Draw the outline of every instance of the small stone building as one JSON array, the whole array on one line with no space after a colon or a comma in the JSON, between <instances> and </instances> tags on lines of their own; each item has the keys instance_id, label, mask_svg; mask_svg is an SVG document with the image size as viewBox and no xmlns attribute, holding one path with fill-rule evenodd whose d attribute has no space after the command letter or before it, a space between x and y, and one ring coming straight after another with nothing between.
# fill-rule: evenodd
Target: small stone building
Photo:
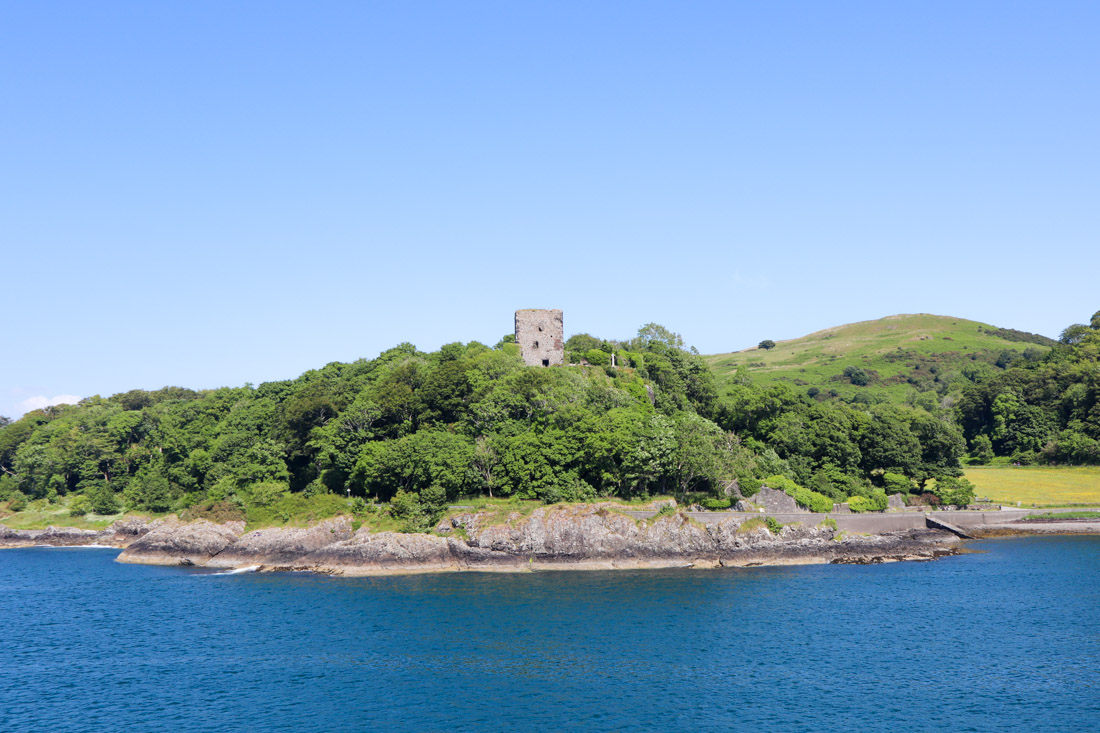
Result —
<instances>
[{"instance_id":1,"label":"small stone building","mask_svg":"<svg viewBox=\"0 0 1100 733\"><path fill-rule=\"evenodd\" d=\"M564 364L564 339L563 314L562 310L525 309L515 311L515 337L525 364L529 366L551 366Z\"/></svg>"}]
</instances>

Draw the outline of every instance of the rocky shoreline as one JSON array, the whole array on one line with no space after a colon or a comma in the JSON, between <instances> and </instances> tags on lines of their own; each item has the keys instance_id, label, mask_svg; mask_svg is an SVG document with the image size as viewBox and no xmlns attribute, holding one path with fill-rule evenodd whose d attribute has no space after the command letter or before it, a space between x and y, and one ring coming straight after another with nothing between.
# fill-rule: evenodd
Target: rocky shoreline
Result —
<instances>
[{"instance_id":1,"label":"rocky shoreline","mask_svg":"<svg viewBox=\"0 0 1100 733\"><path fill-rule=\"evenodd\" d=\"M960 539L946 532L922 529L871 535L838 532L824 525L787 524L775 535L760 523L735 516L706 526L681 513L668 513L636 520L613 504L547 506L525 515L459 514L442 521L433 534L375 533L355 526L350 517L337 517L303 528L268 528L245 532L243 522L180 522L175 516L157 520L125 519L102 531L56 528L44 530L12 530L0 525L0 547L105 545L124 549L116 561L125 563L199 566L222 569L253 568L262 571L307 571L350 576L460 571L503 571L692 567L742 567L768 565L846 563L862 564L931 559L959 552Z\"/></svg>"},{"instance_id":2,"label":"rocky shoreline","mask_svg":"<svg viewBox=\"0 0 1100 733\"><path fill-rule=\"evenodd\" d=\"M147 520L139 518L128 517L114 523L106 529L98 531L67 527L57 527L51 526L43 530L16 530L0 524L0 549L19 548L38 546L63 547L97 546L125 548L166 520Z\"/></svg>"}]
</instances>

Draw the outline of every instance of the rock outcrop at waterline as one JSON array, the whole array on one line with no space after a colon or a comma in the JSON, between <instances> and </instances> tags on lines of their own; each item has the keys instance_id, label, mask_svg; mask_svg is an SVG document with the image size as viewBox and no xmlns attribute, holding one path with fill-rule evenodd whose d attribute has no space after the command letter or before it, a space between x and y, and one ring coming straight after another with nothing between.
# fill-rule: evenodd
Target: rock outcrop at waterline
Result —
<instances>
[{"instance_id":1,"label":"rock outcrop at waterline","mask_svg":"<svg viewBox=\"0 0 1100 733\"><path fill-rule=\"evenodd\" d=\"M220 568L258 567L262 570L301 570L350 575L476 570L577 569L740 566L821 563L872 563L890 561L928 559L955 552L959 540L942 532L918 530L880 535L839 535L827 526L788 525L775 535L757 520L750 524L737 516L706 526L682 514L668 514L638 521L607 504L541 507L525 517L517 513L504 517L473 513L452 517L449 536L436 534L372 533L365 527L353 532L350 519L342 516L307 528L260 529L243 535L241 523L180 522L170 519L131 543L117 560L130 563L203 565Z\"/></svg>"},{"instance_id":2,"label":"rock outcrop at waterline","mask_svg":"<svg viewBox=\"0 0 1100 733\"><path fill-rule=\"evenodd\" d=\"M245 522L235 521L218 524L205 520L183 523L173 518L133 541L117 558L119 562L146 564L177 565L203 565L235 543L243 533Z\"/></svg>"},{"instance_id":3,"label":"rock outcrop at waterline","mask_svg":"<svg viewBox=\"0 0 1100 733\"><path fill-rule=\"evenodd\" d=\"M43 530L14 530L0 524L0 548L10 548L40 546L64 547L97 545L124 548L166 521L129 517L118 521L103 530L95 530L50 526Z\"/></svg>"},{"instance_id":4,"label":"rock outcrop at waterline","mask_svg":"<svg viewBox=\"0 0 1100 733\"><path fill-rule=\"evenodd\" d=\"M350 539L353 535L351 518L337 517L306 528L276 528L255 530L244 535L221 550L204 564L211 567L230 568L261 565L266 566L280 566L292 564L307 556L333 544ZM142 548L133 548L135 557L143 556L146 551ZM129 559L120 557L124 562Z\"/></svg>"}]
</instances>

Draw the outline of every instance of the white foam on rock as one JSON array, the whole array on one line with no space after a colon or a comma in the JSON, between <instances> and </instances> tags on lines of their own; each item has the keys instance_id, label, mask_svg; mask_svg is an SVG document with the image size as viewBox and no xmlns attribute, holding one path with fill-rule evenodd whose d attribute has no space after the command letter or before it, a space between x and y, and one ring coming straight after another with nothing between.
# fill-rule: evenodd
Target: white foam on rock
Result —
<instances>
[{"instance_id":1,"label":"white foam on rock","mask_svg":"<svg viewBox=\"0 0 1100 733\"><path fill-rule=\"evenodd\" d=\"M256 572L260 566L258 565L236 568L227 571L210 574L213 576L220 576L233 575Z\"/></svg>"}]
</instances>

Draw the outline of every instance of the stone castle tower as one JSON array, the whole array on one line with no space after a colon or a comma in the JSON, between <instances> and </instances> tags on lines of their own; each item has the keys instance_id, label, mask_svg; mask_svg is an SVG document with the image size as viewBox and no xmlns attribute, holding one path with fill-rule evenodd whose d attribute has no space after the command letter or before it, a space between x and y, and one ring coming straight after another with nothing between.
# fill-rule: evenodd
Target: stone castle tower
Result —
<instances>
[{"instance_id":1,"label":"stone castle tower","mask_svg":"<svg viewBox=\"0 0 1100 733\"><path fill-rule=\"evenodd\" d=\"M562 365L564 361L564 343L563 312L559 310L525 309L515 311L515 337L526 366L545 366Z\"/></svg>"}]
</instances>

